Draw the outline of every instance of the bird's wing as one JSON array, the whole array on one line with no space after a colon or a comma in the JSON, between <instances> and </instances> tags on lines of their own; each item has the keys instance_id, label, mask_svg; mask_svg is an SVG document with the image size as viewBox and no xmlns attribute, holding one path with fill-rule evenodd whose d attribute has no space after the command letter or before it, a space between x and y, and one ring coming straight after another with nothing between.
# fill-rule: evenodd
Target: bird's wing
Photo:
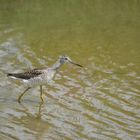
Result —
<instances>
[{"instance_id":1,"label":"bird's wing","mask_svg":"<svg viewBox=\"0 0 140 140\"><path fill-rule=\"evenodd\" d=\"M23 73L8 73L7 76L15 78L24 79L28 80L28 79L36 77L39 75L43 74L43 70L41 69L32 69L34 70L30 70Z\"/></svg>"}]
</instances>

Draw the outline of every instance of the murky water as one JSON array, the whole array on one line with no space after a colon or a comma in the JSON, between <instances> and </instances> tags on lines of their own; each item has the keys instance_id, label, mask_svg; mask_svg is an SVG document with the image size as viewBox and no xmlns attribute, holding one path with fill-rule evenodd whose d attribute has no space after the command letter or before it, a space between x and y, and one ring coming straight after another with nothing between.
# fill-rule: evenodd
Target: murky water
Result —
<instances>
[{"instance_id":1,"label":"murky water","mask_svg":"<svg viewBox=\"0 0 140 140\"><path fill-rule=\"evenodd\" d=\"M102 140L136 140L140 139L140 65L140 17L140 0L129 0L125 1L119 0L115 1L111 0L106 1L104 0L41 0L29 0L31 1L17 0L13 1L9 0L0 0L0 140L11 140L16 139L25 140L89 140L93 139ZM8 79L5 73L10 72L20 72L27 69L44 66L51 66L61 54L66 54L85 67L83 69L68 65L63 66L60 71L56 76L52 85L47 85L43 87L45 104L40 104L39 91L39 87L31 89L24 97L21 104L18 104L17 99L25 87Z\"/></svg>"}]
</instances>

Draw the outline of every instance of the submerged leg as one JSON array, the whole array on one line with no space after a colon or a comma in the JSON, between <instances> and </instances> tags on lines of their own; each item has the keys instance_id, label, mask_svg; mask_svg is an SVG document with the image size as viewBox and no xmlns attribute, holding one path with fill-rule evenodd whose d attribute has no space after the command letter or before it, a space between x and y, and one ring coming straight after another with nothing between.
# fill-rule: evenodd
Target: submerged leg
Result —
<instances>
[{"instance_id":1,"label":"submerged leg","mask_svg":"<svg viewBox=\"0 0 140 140\"><path fill-rule=\"evenodd\" d=\"M43 100L42 94L43 96L42 90L42 86L40 84L40 98L43 104L44 101Z\"/></svg>"},{"instance_id":2,"label":"submerged leg","mask_svg":"<svg viewBox=\"0 0 140 140\"><path fill-rule=\"evenodd\" d=\"M21 103L21 99L23 96L31 87L28 87L18 98L18 102Z\"/></svg>"},{"instance_id":3,"label":"submerged leg","mask_svg":"<svg viewBox=\"0 0 140 140\"><path fill-rule=\"evenodd\" d=\"M37 118L40 119L42 115L42 111L43 103L45 102L40 102L39 105L38 113L37 114Z\"/></svg>"}]
</instances>

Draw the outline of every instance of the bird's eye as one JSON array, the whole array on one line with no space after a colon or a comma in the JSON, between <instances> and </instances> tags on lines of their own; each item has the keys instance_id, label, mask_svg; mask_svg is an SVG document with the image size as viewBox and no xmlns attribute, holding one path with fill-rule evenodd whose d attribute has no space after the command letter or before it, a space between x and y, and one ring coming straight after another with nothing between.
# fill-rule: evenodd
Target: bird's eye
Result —
<instances>
[{"instance_id":1,"label":"bird's eye","mask_svg":"<svg viewBox=\"0 0 140 140\"><path fill-rule=\"evenodd\" d=\"M65 60L67 60L69 59L65 57Z\"/></svg>"}]
</instances>

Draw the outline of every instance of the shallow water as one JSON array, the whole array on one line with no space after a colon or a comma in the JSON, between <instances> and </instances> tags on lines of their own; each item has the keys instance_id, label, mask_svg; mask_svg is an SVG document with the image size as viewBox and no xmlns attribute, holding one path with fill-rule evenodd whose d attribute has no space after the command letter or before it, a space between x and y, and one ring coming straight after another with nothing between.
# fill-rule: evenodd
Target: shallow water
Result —
<instances>
[{"instance_id":1,"label":"shallow water","mask_svg":"<svg viewBox=\"0 0 140 140\"><path fill-rule=\"evenodd\" d=\"M135 140L140 139L140 75L139 71L140 67L140 46L140 42L139 38L140 34L140 2L137 0L117 1L107 0L109 1L99 0L88 1L80 0L63 0L59 1L55 0L42 1L36 0L25 1L21 0L20 1L0 0L0 90L0 140L11 140L15 139L26 140L88 140L92 139L103 140ZM39 95L39 87L33 88L23 97L22 104L18 104L17 99L25 88L18 82L13 81L7 78L6 72L19 72L28 69L45 66L51 66L61 54L66 54L76 62L84 66L84 68L75 67L67 64L62 67L51 85L47 85L43 87L45 103L41 105Z\"/></svg>"}]
</instances>

